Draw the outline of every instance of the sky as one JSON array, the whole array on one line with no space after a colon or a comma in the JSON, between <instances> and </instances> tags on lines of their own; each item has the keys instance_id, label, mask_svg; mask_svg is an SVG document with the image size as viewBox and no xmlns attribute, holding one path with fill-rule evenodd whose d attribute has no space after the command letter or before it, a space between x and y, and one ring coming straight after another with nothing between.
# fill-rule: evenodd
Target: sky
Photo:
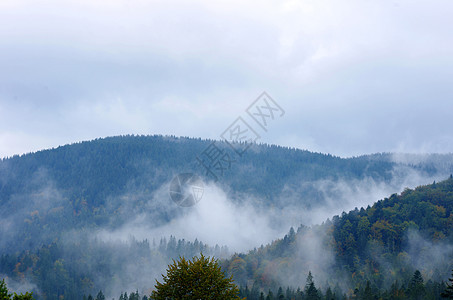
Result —
<instances>
[{"instance_id":1,"label":"sky","mask_svg":"<svg viewBox=\"0 0 453 300\"><path fill-rule=\"evenodd\" d=\"M453 153L452 121L453 117L453 2L449 0L418 1L356 0L201 1L83 0L0 0L0 158L95 138L125 134L158 134L219 139L222 132L238 117L243 117L261 135L258 142L276 144L344 156L351 156L374 152ZM248 119L245 111L264 90L286 111L283 116L274 119L266 132Z\"/></svg>"}]
</instances>

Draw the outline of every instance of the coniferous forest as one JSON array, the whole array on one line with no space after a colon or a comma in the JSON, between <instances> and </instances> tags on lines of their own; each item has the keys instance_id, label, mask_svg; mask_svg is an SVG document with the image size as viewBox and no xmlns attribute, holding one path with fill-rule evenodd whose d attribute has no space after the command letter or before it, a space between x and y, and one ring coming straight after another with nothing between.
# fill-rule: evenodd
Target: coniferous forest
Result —
<instances>
[{"instance_id":1,"label":"coniferous forest","mask_svg":"<svg viewBox=\"0 0 453 300\"><path fill-rule=\"evenodd\" d=\"M237 0L0 0L0 300L430 300L453 299L453 0L424 1L402 0Z\"/></svg>"},{"instance_id":2,"label":"coniferous forest","mask_svg":"<svg viewBox=\"0 0 453 300\"><path fill-rule=\"evenodd\" d=\"M199 239L187 239L166 233L148 238L135 237L137 230L119 240L112 233L128 224L147 224L143 231L174 223L187 212L169 200L166 184L179 172L189 171L204 174L194 159L213 141L159 136L123 136L94 140L3 159L0 163L0 194L1 240L0 273L11 289L22 292L33 291L35 299L149 299L156 279L160 279L167 265L181 257L193 257L202 254L216 258L225 273L232 276L240 291L239 296L249 299L440 299L453 269L453 180L450 175L453 169L453 155L408 156L403 160L389 153L347 158L269 145L254 145L215 182L205 175L205 181L222 189L234 205L254 205L263 211L276 211L275 227L285 219L284 210L287 206L314 213L335 201L338 207L344 207L355 192L359 195L367 184L395 191L382 200L375 199L369 203L329 217L318 223L307 224L301 213L299 222L286 229L286 234L245 251L230 249L229 245L211 244ZM415 184L415 188L404 188L404 184ZM227 152L228 145L217 142ZM263 230L257 222L256 234ZM339 185L351 187L346 192Z\"/></svg>"}]
</instances>

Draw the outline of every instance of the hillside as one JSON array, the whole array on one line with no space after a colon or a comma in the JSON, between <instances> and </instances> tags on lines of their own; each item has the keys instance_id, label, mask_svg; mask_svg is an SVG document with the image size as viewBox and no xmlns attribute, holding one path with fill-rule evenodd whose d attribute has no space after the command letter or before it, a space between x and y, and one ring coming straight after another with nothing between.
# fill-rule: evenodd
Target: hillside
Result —
<instances>
[{"instance_id":1,"label":"hillside","mask_svg":"<svg viewBox=\"0 0 453 300\"><path fill-rule=\"evenodd\" d=\"M280 286L304 287L305 278L310 270L324 291L327 287L340 287L351 296L359 290L363 291L368 281L375 294L382 296L384 291L401 290L403 294L416 270L420 271L425 281L431 284L445 280L453 267L453 177L449 179L441 182L406 190L399 195L394 194L366 208L357 209L332 218L321 225L310 227L301 226L295 232L292 228L284 238L244 254L239 254L224 263L224 267L229 271L240 284L276 290ZM415 299L406 294L402 299ZM432 299L426 295L421 299ZM436 294L434 299L438 299L440 294Z\"/></svg>"},{"instance_id":2,"label":"hillside","mask_svg":"<svg viewBox=\"0 0 453 300\"><path fill-rule=\"evenodd\" d=\"M282 299L309 299L303 293L295 291L298 287L303 290L308 271L312 272L320 294L330 289L336 297L323 299L342 299L342 295L363 299L366 290L383 299L411 299L409 287L415 270L419 270L426 283L423 299L438 299L439 292L453 265L453 178L444 181L403 191L400 195L394 194L366 208L357 209L333 218L319 225L308 227L302 225L296 230L291 229L285 237L246 253L236 254L222 262L222 266L242 287L241 291L249 300L258 299L259 291L273 290L276 295L280 287L290 295L301 295ZM40 299L81 299L84 294L96 294L101 289L110 298L115 298L127 291L140 291L140 295L148 294L154 283L154 278L158 278L172 258L180 256L191 257L201 252L218 257L228 257L228 248L218 246L212 247L196 240L192 242L173 238L149 241L137 241L132 236L128 242L99 240L92 231L82 230L34 250L11 254L3 254L0 258L0 272L15 282L31 287L38 293ZM401 295L395 298L391 293Z\"/></svg>"},{"instance_id":3,"label":"hillside","mask_svg":"<svg viewBox=\"0 0 453 300\"><path fill-rule=\"evenodd\" d=\"M2 159L0 163L0 227L2 238L0 244L3 253L12 251L33 249L52 242L64 232L86 228L118 228L130 220L130 216L140 212L148 215L156 225L165 224L181 216L181 210L165 196L166 186L173 176L181 172L194 172L205 176L205 170L195 160L213 141L207 140L158 136L119 136L72 144L34 153ZM406 184L415 184L419 181L425 182L426 178L446 177L453 169L453 155L412 156L410 160L394 159L393 154L380 154L350 158L345 158L270 145L254 145L239 158L225 143L217 141L216 145L230 154L234 162L216 184L224 190L233 202L256 201L253 205L265 208L271 206L277 209L292 206L303 209L321 207L329 200L336 198L338 207L345 205L348 195L338 188L345 183L351 188L350 193L355 193L363 187L366 191L370 186L384 187L396 191ZM206 183L213 179L205 177Z\"/></svg>"}]
</instances>

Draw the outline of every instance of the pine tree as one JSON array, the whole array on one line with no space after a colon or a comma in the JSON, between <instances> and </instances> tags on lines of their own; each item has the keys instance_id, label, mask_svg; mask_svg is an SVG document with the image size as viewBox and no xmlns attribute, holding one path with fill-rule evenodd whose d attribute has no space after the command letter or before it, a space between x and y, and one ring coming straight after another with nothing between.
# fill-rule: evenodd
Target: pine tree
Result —
<instances>
[{"instance_id":1,"label":"pine tree","mask_svg":"<svg viewBox=\"0 0 453 300\"><path fill-rule=\"evenodd\" d=\"M33 295L32 293L26 292L26 294L22 294L18 295L19 294L14 293L14 295L12 299L15 300L34 300Z\"/></svg>"},{"instance_id":2,"label":"pine tree","mask_svg":"<svg viewBox=\"0 0 453 300\"><path fill-rule=\"evenodd\" d=\"M404 288L402 287L400 288L397 279L391 286L390 291L390 295L391 299L403 299L405 294L404 293Z\"/></svg>"},{"instance_id":3,"label":"pine tree","mask_svg":"<svg viewBox=\"0 0 453 300\"><path fill-rule=\"evenodd\" d=\"M140 300L139 298L139 294L137 289L135 293L133 291L129 296L129 300Z\"/></svg>"},{"instance_id":4,"label":"pine tree","mask_svg":"<svg viewBox=\"0 0 453 300\"><path fill-rule=\"evenodd\" d=\"M287 286L286 293L286 299L292 299L294 298L294 294L293 290L288 287Z\"/></svg>"},{"instance_id":5,"label":"pine tree","mask_svg":"<svg viewBox=\"0 0 453 300\"><path fill-rule=\"evenodd\" d=\"M317 288L316 289L313 279L313 277L310 270L309 273L307 277L305 289L306 299L309 300L316 300L320 299Z\"/></svg>"},{"instance_id":6,"label":"pine tree","mask_svg":"<svg viewBox=\"0 0 453 300\"><path fill-rule=\"evenodd\" d=\"M368 279L366 285L363 296L363 299L370 300L374 299L370 284L370 282Z\"/></svg>"},{"instance_id":7,"label":"pine tree","mask_svg":"<svg viewBox=\"0 0 453 300\"><path fill-rule=\"evenodd\" d=\"M445 290L441 295L443 298L452 299L453 299L453 270L452 272L452 277L448 279L449 283L447 283L447 286Z\"/></svg>"},{"instance_id":8,"label":"pine tree","mask_svg":"<svg viewBox=\"0 0 453 300\"><path fill-rule=\"evenodd\" d=\"M328 300L332 300L334 299L332 291L330 287L328 287L327 291L326 289L325 299Z\"/></svg>"},{"instance_id":9,"label":"pine tree","mask_svg":"<svg viewBox=\"0 0 453 300\"><path fill-rule=\"evenodd\" d=\"M278 299L280 300L285 298L285 296L284 296L282 287L279 287L277 294L277 299Z\"/></svg>"},{"instance_id":10,"label":"pine tree","mask_svg":"<svg viewBox=\"0 0 453 300\"><path fill-rule=\"evenodd\" d=\"M0 300L10 300L11 296L12 295L8 293L8 290L4 280L3 278L2 281L0 283Z\"/></svg>"},{"instance_id":11,"label":"pine tree","mask_svg":"<svg viewBox=\"0 0 453 300\"><path fill-rule=\"evenodd\" d=\"M299 287L296 292L296 298L294 299L298 300L302 300L303 298L303 293L300 289Z\"/></svg>"},{"instance_id":12,"label":"pine tree","mask_svg":"<svg viewBox=\"0 0 453 300\"><path fill-rule=\"evenodd\" d=\"M268 293L267 297L266 295L266 300L274 300L273 294L271 290L269 290Z\"/></svg>"},{"instance_id":13,"label":"pine tree","mask_svg":"<svg viewBox=\"0 0 453 300\"><path fill-rule=\"evenodd\" d=\"M96 300L105 300L105 296L103 295L102 290L100 290L96 297Z\"/></svg>"},{"instance_id":14,"label":"pine tree","mask_svg":"<svg viewBox=\"0 0 453 300\"><path fill-rule=\"evenodd\" d=\"M0 283L0 300L34 300L33 295L33 293L26 292L26 294L19 294L13 293L15 294L9 294L7 287L3 278L2 281Z\"/></svg>"},{"instance_id":15,"label":"pine tree","mask_svg":"<svg viewBox=\"0 0 453 300\"><path fill-rule=\"evenodd\" d=\"M259 286L257 282L254 282L254 283L250 292L250 299L253 300L257 300L259 297Z\"/></svg>"},{"instance_id":16,"label":"pine tree","mask_svg":"<svg viewBox=\"0 0 453 300\"><path fill-rule=\"evenodd\" d=\"M423 299L425 294L425 289L423 279L419 270L416 270L410 282L408 289L409 295L411 295L413 300L414 299Z\"/></svg>"}]
</instances>

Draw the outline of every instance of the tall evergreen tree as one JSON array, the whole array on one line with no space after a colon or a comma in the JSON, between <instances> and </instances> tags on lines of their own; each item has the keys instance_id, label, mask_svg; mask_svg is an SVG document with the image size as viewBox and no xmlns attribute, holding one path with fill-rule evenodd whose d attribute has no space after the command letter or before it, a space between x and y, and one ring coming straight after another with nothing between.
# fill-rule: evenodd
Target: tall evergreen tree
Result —
<instances>
[{"instance_id":1,"label":"tall evergreen tree","mask_svg":"<svg viewBox=\"0 0 453 300\"><path fill-rule=\"evenodd\" d=\"M105 297L103 293L102 294L102 290L100 290L96 297L96 300L105 300Z\"/></svg>"},{"instance_id":2,"label":"tall evergreen tree","mask_svg":"<svg viewBox=\"0 0 453 300\"><path fill-rule=\"evenodd\" d=\"M271 290L269 290L268 293L267 297L266 295L266 300L274 300L273 294Z\"/></svg>"},{"instance_id":3,"label":"tall evergreen tree","mask_svg":"<svg viewBox=\"0 0 453 300\"><path fill-rule=\"evenodd\" d=\"M280 300L284 299L285 297L283 293L283 290L281 286L280 286L277 293L277 299Z\"/></svg>"},{"instance_id":4,"label":"tall evergreen tree","mask_svg":"<svg viewBox=\"0 0 453 300\"><path fill-rule=\"evenodd\" d=\"M452 299L453 299L453 270L452 272L452 277L448 279L449 283L447 283L447 286L445 290L441 295L443 298Z\"/></svg>"},{"instance_id":5,"label":"tall evergreen tree","mask_svg":"<svg viewBox=\"0 0 453 300\"><path fill-rule=\"evenodd\" d=\"M307 277L305 289L306 299L309 300L318 300L320 299L317 288L315 286L313 278L311 271L309 271L309 273Z\"/></svg>"},{"instance_id":6,"label":"tall evergreen tree","mask_svg":"<svg viewBox=\"0 0 453 300\"><path fill-rule=\"evenodd\" d=\"M2 281L0 283L0 300L10 300L11 294L8 293L8 290L4 280L3 278Z\"/></svg>"},{"instance_id":7,"label":"tall evergreen tree","mask_svg":"<svg viewBox=\"0 0 453 300\"><path fill-rule=\"evenodd\" d=\"M5 282L3 278L2 281L0 283L0 300L34 300L33 295L33 293L26 292L25 294L15 294L17 293L11 294L9 293Z\"/></svg>"},{"instance_id":8,"label":"tall evergreen tree","mask_svg":"<svg viewBox=\"0 0 453 300\"><path fill-rule=\"evenodd\" d=\"M332 291L330 287L328 287L326 291L325 298L327 300L334 300L334 297Z\"/></svg>"},{"instance_id":9,"label":"tall evergreen tree","mask_svg":"<svg viewBox=\"0 0 453 300\"><path fill-rule=\"evenodd\" d=\"M371 289L370 282L371 281L367 280L365 289L363 295L363 299L366 300L370 300L374 299L374 297Z\"/></svg>"},{"instance_id":10,"label":"tall evergreen tree","mask_svg":"<svg viewBox=\"0 0 453 300\"><path fill-rule=\"evenodd\" d=\"M409 291L409 295L411 295L412 299L424 299L425 291L424 282L421 274L419 270L416 270L410 282L408 289Z\"/></svg>"}]
</instances>

